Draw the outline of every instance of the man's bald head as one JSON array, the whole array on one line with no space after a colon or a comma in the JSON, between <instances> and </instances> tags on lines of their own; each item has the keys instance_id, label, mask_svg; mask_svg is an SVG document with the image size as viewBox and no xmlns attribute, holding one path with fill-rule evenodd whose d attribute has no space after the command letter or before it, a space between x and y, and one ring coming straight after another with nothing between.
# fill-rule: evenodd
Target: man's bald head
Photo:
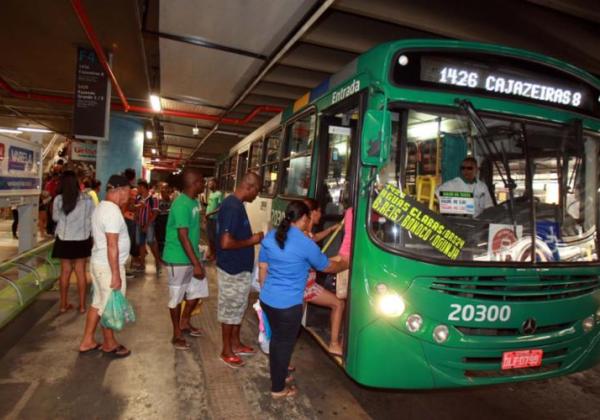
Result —
<instances>
[{"instance_id":1,"label":"man's bald head","mask_svg":"<svg viewBox=\"0 0 600 420\"><path fill-rule=\"evenodd\" d=\"M248 171L242 178L236 190L235 194L243 201L252 202L256 197L261 188L262 181L260 176L254 172Z\"/></svg>"},{"instance_id":2,"label":"man's bald head","mask_svg":"<svg viewBox=\"0 0 600 420\"><path fill-rule=\"evenodd\" d=\"M242 184L245 184L252 187L259 187L261 183L261 179L259 175L254 172L250 171L243 176L243 177L241 181Z\"/></svg>"},{"instance_id":3,"label":"man's bald head","mask_svg":"<svg viewBox=\"0 0 600 420\"><path fill-rule=\"evenodd\" d=\"M195 196L201 192L204 186L204 181L203 176L199 169L195 168L188 168L183 169L182 176L182 183L183 189L186 194Z\"/></svg>"}]
</instances>

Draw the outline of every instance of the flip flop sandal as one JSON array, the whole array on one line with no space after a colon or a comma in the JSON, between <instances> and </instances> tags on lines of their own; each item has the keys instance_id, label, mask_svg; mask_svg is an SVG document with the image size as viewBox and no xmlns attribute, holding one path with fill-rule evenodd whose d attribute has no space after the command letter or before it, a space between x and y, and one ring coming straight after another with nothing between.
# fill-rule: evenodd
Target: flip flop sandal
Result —
<instances>
[{"instance_id":1,"label":"flip flop sandal","mask_svg":"<svg viewBox=\"0 0 600 420\"><path fill-rule=\"evenodd\" d=\"M110 351L103 351L103 354L114 358L123 358L127 357L131 354L131 350L128 349L122 345L118 345L117 347Z\"/></svg>"},{"instance_id":2,"label":"flip flop sandal","mask_svg":"<svg viewBox=\"0 0 600 420\"><path fill-rule=\"evenodd\" d=\"M180 350L188 350L192 347L191 346L185 339L180 337L181 338L173 338L172 341L172 345L173 343L175 349Z\"/></svg>"},{"instance_id":3,"label":"flip flop sandal","mask_svg":"<svg viewBox=\"0 0 600 420\"><path fill-rule=\"evenodd\" d=\"M101 349L102 345L103 344L95 344L97 345L93 347L86 350L79 350L79 354L81 355L85 355L93 353L96 351Z\"/></svg>"},{"instance_id":4,"label":"flip flop sandal","mask_svg":"<svg viewBox=\"0 0 600 420\"><path fill-rule=\"evenodd\" d=\"M238 349L233 350L234 353L238 355L252 355L256 353L256 351L254 348L247 346L243 346Z\"/></svg>"},{"instance_id":5,"label":"flip flop sandal","mask_svg":"<svg viewBox=\"0 0 600 420\"><path fill-rule=\"evenodd\" d=\"M59 309L59 313L62 314L66 313L68 310L73 309L73 305L71 304L67 304L67 306Z\"/></svg>"},{"instance_id":6,"label":"flip flop sandal","mask_svg":"<svg viewBox=\"0 0 600 420\"><path fill-rule=\"evenodd\" d=\"M242 359L237 356L223 357L225 356L219 356L219 359L232 368L237 368L241 367L245 365L245 363Z\"/></svg>"},{"instance_id":7,"label":"flip flop sandal","mask_svg":"<svg viewBox=\"0 0 600 420\"><path fill-rule=\"evenodd\" d=\"M343 356L342 352L333 351L328 348L328 352L332 355L341 357Z\"/></svg>"},{"instance_id":8,"label":"flip flop sandal","mask_svg":"<svg viewBox=\"0 0 600 420\"><path fill-rule=\"evenodd\" d=\"M278 399L294 397L297 393L297 388L293 386L286 386L283 391L279 392L271 392L271 395L273 399Z\"/></svg>"},{"instance_id":9,"label":"flip flop sandal","mask_svg":"<svg viewBox=\"0 0 600 420\"><path fill-rule=\"evenodd\" d=\"M192 327L191 328L181 329L181 332L188 335L192 337L200 337L204 336L204 334L202 330L198 328Z\"/></svg>"}]
</instances>

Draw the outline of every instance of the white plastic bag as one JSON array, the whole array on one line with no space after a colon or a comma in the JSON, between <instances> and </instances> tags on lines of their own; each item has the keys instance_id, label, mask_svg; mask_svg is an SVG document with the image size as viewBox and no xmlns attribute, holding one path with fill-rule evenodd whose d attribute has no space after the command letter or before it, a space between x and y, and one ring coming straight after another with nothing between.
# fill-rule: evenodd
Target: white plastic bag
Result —
<instances>
[{"instance_id":1,"label":"white plastic bag","mask_svg":"<svg viewBox=\"0 0 600 420\"><path fill-rule=\"evenodd\" d=\"M259 264L255 264L253 270L252 274L251 289L256 292L260 292L261 288L259 281Z\"/></svg>"}]
</instances>

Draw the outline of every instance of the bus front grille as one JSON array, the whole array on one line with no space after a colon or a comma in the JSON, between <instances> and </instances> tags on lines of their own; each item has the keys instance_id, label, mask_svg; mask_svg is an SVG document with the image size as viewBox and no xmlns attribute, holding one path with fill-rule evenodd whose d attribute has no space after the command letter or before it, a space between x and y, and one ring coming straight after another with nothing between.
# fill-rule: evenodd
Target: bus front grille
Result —
<instances>
[{"instance_id":1,"label":"bus front grille","mask_svg":"<svg viewBox=\"0 0 600 420\"><path fill-rule=\"evenodd\" d=\"M600 289L600 275L541 275L526 277L482 276L436 277L430 286L430 290L466 298L501 301L542 301L566 299L588 294Z\"/></svg>"},{"instance_id":2,"label":"bus front grille","mask_svg":"<svg viewBox=\"0 0 600 420\"><path fill-rule=\"evenodd\" d=\"M517 328L476 328L461 326L455 326L455 328L465 335L470 336L519 336L524 334ZM564 330L571 327L573 325L572 321L567 323L555 324L551 325L539 326L536 329L535 334L550 333Z\"/></svg>"},{"instance_id":3,"label":"bus front grille","mask_svg":"<svg viewBox=\"0 0 600 420\"><path fill-rule=\"evenodd\" d=\"M561 367L561 363L555 363L533 368L514 369L504 370L465 370L465 376L469 378L492 378L511 377L529 375L545 373L557 370Z\"/></svg>"}]
</instances>

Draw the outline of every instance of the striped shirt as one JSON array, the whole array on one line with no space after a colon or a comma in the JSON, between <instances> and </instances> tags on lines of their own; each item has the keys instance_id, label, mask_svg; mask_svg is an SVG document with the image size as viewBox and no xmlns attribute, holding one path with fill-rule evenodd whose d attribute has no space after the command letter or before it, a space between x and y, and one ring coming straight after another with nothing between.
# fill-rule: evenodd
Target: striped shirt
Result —
<instances>
[{"instance_id":1,"label":"striped shirt","mask_svg":"<svg viewBox=\"0 0 600 420\"><path fill-rule=\"evenodd\" d=\"M138 204L142 204L139 211L139 225L145 226L148 222L150 218L150 214L154 211L159 212L158 201L154 196L148 195L146 198L138 197Z\"/></svg>"}]
</instances>

